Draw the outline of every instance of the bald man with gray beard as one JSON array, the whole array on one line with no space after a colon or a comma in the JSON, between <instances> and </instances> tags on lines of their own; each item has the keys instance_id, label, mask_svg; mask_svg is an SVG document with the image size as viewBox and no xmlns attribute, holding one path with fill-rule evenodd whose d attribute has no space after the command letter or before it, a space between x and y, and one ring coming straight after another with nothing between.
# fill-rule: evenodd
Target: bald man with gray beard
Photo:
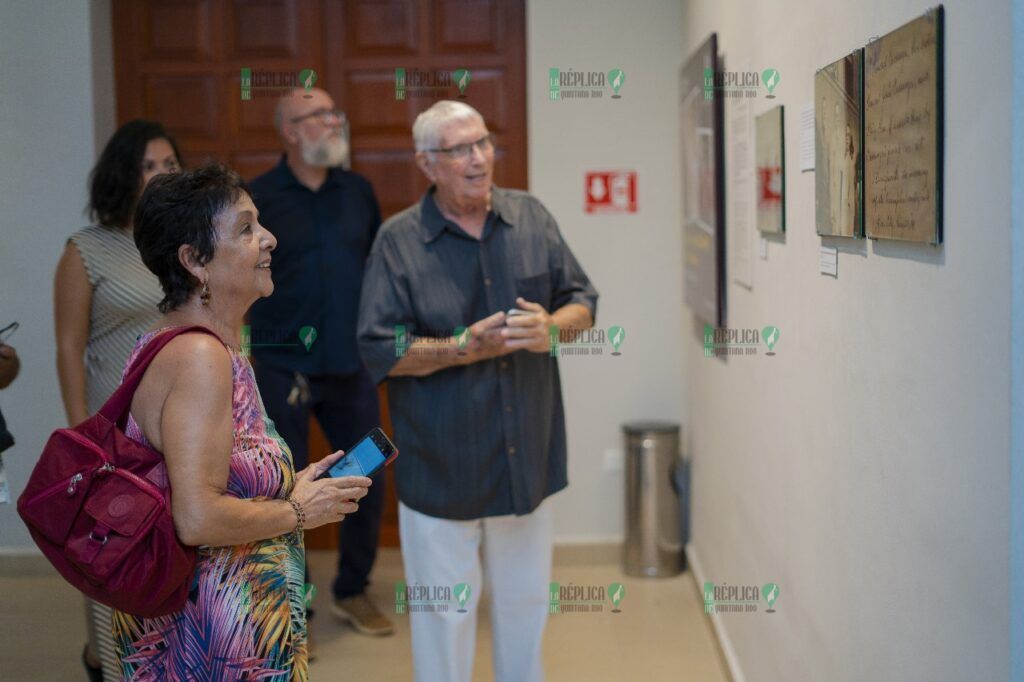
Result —
<instances>
[{"instance_id":1,"label":"bald man with gray beard","mask_svg":"<svg viewBox=\"0 0 1024 682\"><path fill-rule=\"evenodd\" d=\"M360 358L356 342L356 323L365 262L381 222L379 204L369 180L342 167L348 160L347 119L324 89L294 89L279 100L274 121L285 151L276 167L249 183L260 222L279 240L271 263L275 294L259 301L250 310L251 348L258 383L268 415L291 449L296 471L308 463L309 419L315 416L333 450L348 449L380 422L376 388ZM338 572L333 584L332 612L363 635L391 635L394 627L365 593L376 555L385 488L383 478L378 478L370 493L360 501L360 511L339 524Z\"/></svg>"}]
</instances>

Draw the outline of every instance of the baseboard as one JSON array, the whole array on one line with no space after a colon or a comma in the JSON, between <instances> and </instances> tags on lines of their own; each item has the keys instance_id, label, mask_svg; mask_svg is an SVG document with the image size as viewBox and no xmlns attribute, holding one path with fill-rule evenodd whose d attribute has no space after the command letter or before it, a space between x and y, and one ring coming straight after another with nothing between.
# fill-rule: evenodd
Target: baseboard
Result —
<instances>
[{"instance_id":1,"label":"baseboard","mask_svg":"<svg viewBox=\"0 0 1024 682\"><path fill-rule=\"evenodd\" d=\"M600 541L596 542L569 540L557 542L553 549L553 562L555 566L566 567L615 564L621 560L621 541ZM0 577L23 577L55 574L54 570L36 547L0 547Z\"/></svg>"},{"instance_id":2,"label":"baseboard","mask_svg":"<svg viewBox=\"0 0 1024 682\"><path fill-rule=\"evenodd\" d=\"M621 561L622 551L622 541L586 541L564 540L555 542L553 550L553 566L579 566L601 564L614 564Z\"/></svg>"},{"instance_id":3,"label":"baseboard","mask_svg":"<svg viewBox=\"0 0 1024 682\"><path fill-rule=\"evenodd\" d=\"M710 615L720 654L728 670L733 682L745 682L745 678L734 647L725 628L721 614L716 612ZM689 573L693 579L695 588L699 594L701 603L703 603L703 585L705 581L705 575L694 544L690 541L685 548L685 553L689 569Z\"/></svg>"},{"instance_id":4,"label":"baseboard","mask_svg":"<svg viewBox=\"0 0 1024 682\"><path fill-rule=\"evenodd\" d=\"M57 576L56 571L49 562L36 547L6 547L0 546L0 577L24 577Z\"/></svg>"}]
</instances>

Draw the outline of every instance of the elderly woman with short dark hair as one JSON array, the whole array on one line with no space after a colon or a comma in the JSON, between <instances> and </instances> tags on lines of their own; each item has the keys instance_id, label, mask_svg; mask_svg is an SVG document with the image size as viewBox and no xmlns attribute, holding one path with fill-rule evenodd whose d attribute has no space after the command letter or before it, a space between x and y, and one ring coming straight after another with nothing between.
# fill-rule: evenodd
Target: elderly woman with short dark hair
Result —
<instances>
[{"instance_id":1,"label":"elderly woman with short dark hair","mask_svg":"<svg viewBox=\"0 0 1024 682\"><path fill-rule=\"evenodd\" d=\"M156 335L169 328L202 325L220 337L186 332L170 341L150 366L133 399L126 433L164 453L175 527L182 543L198 546L199 559L189 600L180 612L157 618L143 618L121 612L114 613L114 636L124 677L133 680L304 680L308 679L302 529L339 521L357 509L356 501L365 495L371 479L360 477L318 479L343 453L336 453L295 474L288 448L265 415L251 367L240 346L244 313L257 298L270 295L274 289L270 267L276 240L258 221L258 213L238 174L216 164L190 172L156 178L143 194L134 217L135 240L144 263L159 279L164 295L159 307L164 316L138 340L129 364Z\"/></svg>"}]
</instances>

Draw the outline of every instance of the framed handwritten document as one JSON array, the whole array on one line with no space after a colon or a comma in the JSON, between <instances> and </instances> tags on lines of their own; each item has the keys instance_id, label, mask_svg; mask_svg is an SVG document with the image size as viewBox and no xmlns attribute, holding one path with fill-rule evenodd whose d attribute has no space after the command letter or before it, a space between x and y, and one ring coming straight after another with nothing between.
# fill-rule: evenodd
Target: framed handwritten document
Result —
<instances>
[{"instance_id":1,"label":"framed handwritten document","mask_svg":"<svg viewBox=\"0 0 1024 682\"><path fill-rule=\"evenodd\" d=\"M682 165L682 191L684 262L684 299L697 318L705 323L720 327L725 325L725 205L724 174L723 99L714 87L714 75L718 67L717 36L713 33L684 64L680 73L680 134Z\"/></svg>"},{"instance_id":2,"label":"framed handwritten document","mask_svg":"<svg viewBox=\"0 0 1024 682\"><path fill-rule=\"evenodd\" d=\"M779 105L756 117L756 155L757 229L764 233L782 233L785 228L785 179L783 105Z\"/></svg>"},{"instance_id":3,"label":"framed handwritten document","mask_svg":"<svg viewBox=\"0 0 1024 682\"><path fill-rule=\"evenodd\" d=\"M901 240L937 244L942 243L943 59L943 8L939 6L921 17L868 44L865 59L865 117L866 229L868 238Z\"/></svg>"},{"instance_id":4,"label":"framed handwritten document","mask_svg":"<svg viewBox=\"0 0 1024 682\"><path fill-rule=\"evenodd\" d=\"M815 116L815 204L816 230L819 235L858 238L863 237L863 50L859 49L816 72L814 84Z\"/></svg>"}]
</instances>

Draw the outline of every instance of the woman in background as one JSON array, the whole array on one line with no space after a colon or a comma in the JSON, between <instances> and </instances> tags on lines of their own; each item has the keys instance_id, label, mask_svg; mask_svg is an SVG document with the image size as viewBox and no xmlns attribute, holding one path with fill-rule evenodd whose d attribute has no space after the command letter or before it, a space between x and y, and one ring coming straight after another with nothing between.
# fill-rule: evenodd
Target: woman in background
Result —
<instances>
[{"instance_id":1,"label":"woman in background","mask_svg":"<svg viewBox=\"0 0 1024 682\"><path fill-rule=\"evenodd\" d=\"M121 126L109 140L89 177L89 215L94 224L75 232L68 241L56 271L54 297L58 373L64 406L70 424L77 424L98 411L120 383L121 371L138 338L159 316L158 305L163 295L157 278L144 266L134 242L132 216L144 188L157 174L177 172L182 164L176 143L160 123L136 119ZM91 682L120 680L113 645L110 608L87 599L89 641L82 656Z\"/></svg>"}]
</instances>

